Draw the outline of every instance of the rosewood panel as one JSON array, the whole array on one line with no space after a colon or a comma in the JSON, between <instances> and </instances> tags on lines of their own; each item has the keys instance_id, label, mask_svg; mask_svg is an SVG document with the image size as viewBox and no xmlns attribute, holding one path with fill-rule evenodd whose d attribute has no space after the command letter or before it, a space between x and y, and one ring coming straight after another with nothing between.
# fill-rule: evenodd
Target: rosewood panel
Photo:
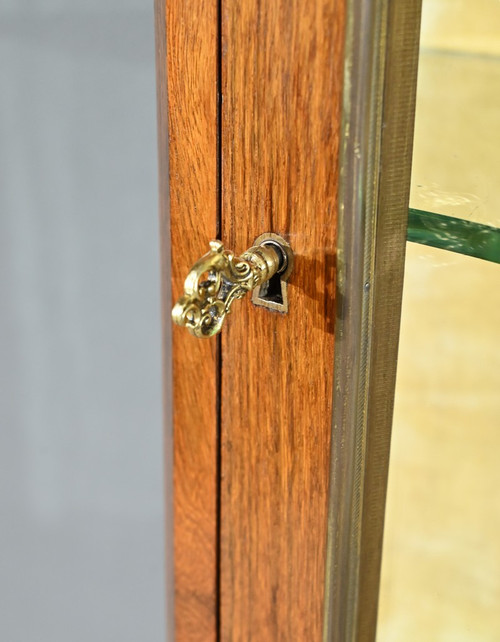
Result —
<instances>
[{"instance_id":1,"label":"rosewood panel","mask_svg":"<svg viewBox=\"0 0 500 642\"><path fill-rule=\"evenodd\" d=\"M166 19L166 65L161 46L158 52L159 87L161 92L166 73L168 81L168 124L169 136L170 232L165 203L161 219L163 244L171 234L172 260L171 266L172 294L174 300L181 294L184 280L193 261L208 250L208 241L217 236L217 67L218 45L217 27L218 13L216 0L172 0L157 8L156 21ZM217 385L218 371L217 342L199 341L177 326L173 331L172 357L173 369L173 421L175 616L176 640L188 642L210 642L217 639L217 552L218 548L217 505L218 480L217 461ZM160 189L165 193L168 182L165 174L167 149L160 149ZM161 126L167 106L164 91L160 95L159 116ZM170 324L170 304L165 304L164 323Z\"/></svg>"},{"instance_id":2,"label":"rosewood panel","mask_svg":"<svg viewBox=\"0 0 500 642\"><path fill-rule=\"evenodd\" d=\"M271 231L286 237L295 252L295 268L289 282L289 314L283 315L253 306L250 301L238 302L222 334L221 423L221 609L220 614L221 640L289 641L298 640L317 641L322 637L326 529L333 366L339 132L343 61L344 0L265 2L257 0L222 0L222 239L239 254L261 233Z\"/></svg>"}]
</instances>

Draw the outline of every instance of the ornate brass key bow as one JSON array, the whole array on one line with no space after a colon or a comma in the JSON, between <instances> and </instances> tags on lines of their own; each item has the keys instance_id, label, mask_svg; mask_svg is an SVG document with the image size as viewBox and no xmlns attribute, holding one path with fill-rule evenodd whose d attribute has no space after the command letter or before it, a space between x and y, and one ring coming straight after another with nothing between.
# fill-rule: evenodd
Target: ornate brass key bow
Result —
<instances>
[{"instance_id":1,"label":"ornate brass key bow","mask_svg":"<svg viewBox=\"0 0 500 642\"><path fill-rule=\"evenodd\" d=\"M220 332L226 315L230 313L233 302L237 299L243 298L246 294L270 279L277 273L288 272L291 251L288 245L284 246L275 241L268 240L250 248L239 257L235 257L233 252L224 249L223 243L219 241L210 241L210 251L198 260L191 269L184 283L184 294L179 298L172 311L173 321L180 326L184 326L196 337L210 337Z\"/></svg>"}]
</instances>

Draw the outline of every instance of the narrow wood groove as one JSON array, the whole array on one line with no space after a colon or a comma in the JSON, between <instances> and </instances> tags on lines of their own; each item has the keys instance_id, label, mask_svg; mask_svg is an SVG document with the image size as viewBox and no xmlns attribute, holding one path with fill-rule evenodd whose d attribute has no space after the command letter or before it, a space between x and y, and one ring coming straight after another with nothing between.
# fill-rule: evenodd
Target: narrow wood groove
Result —
<instances>
[{"instance_id":1,"label":"narrow wood groove","mask_svg":"<svg viewBox=\"0 0 500 642\"><path fill-rule=\"evenodd\" d=\"M217 346L216 369L216 411L217 433L216 456L217 456L216 467L216 487L217 491L216 508L216 567L215 569L216 581L216 641L220 642L221 638L221 402L222 398L221 394L222 378L222 359L221 338L219 334L216 339Z\"/></svg>"},{"instance_id":2,"label":"narrow wood groove","mask_svg":"<svg viewBox=\"0 0 500 642\"><path fill-rule=\"evenodd\" d=\"M217 355L216 360L216 443L217 454L216 469L216 485L217 491L216 512L216 589L216 641L220 642L221 638L221 456L222 378L222 348L220 334L216 340ZM217 30L216 43L217 49L216 53L217 65L217 142L216 157L217 179L216 195L217 201L217 219L216 223L217 239L222 239L222 117L222 29L221 24L222 0L217 0Z\"/></svg>"},{"instance_id":3,"label":"narrow wood groove","mask_svg":"<svg viewBox=\"0 0 500 642\"><path fill-rule=\"evenodd\" d=\"M217 30L216 43L217 49L216 53L217 77L217 142L216 156L217 178L217 221L216 225L217 239L222 240L222 104L223 100L222 87L222 0L217 0Z\"/></svg>"}]
</instances>

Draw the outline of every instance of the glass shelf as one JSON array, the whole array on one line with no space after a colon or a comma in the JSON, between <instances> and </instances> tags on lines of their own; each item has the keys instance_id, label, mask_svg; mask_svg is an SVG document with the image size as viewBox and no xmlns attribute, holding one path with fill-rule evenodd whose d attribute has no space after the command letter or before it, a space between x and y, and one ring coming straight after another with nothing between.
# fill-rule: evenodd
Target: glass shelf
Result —
<instances>
[{"instance_id":1,"label":"glass shelf","mask_svg":"<svg viewBox=\"0 0 500 642\"><path fill-rule=\"evenodd\" d=\"M407 237L408 241L454 252L494 262L500 264L500 229L493 227L444 215L414 209L410 209L409 213Z\"/></svg>"}]
</instances>

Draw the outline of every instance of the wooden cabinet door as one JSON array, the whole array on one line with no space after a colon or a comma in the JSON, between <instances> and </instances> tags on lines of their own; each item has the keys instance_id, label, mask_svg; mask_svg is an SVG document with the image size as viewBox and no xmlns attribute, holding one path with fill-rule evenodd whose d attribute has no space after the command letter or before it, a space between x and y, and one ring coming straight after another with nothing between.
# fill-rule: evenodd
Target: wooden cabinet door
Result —
<instances>
[{"instance_id":1,"label":"wooden cabinet door","mask_svg":"<svg viewBox=\"0 0 500 642\"><path fill-rule=\"evenodd\" d=\"M255 306L249 298L236 302L219 336L199 339L177 326L172 331L175 617L177 641L246 640L265 641L320 641L329 629L325 585L335 597L338 585L324 579L341 568L336 556L327 570L327 546L338 552L345 545L336 536L350 528L352 498L339 504L328 529L330 467L334 473L330 497L357 475L350 463L357 444L340 429L332 433L336 315L346 307L336 283L339 265L351 252L344 229L344 252L339 258L337 238L342 161L380 157L380 123L375 123L378 148L349 138L345 122L347 96L358 96L352 73L353 60L360 70L376 63L381 76L384 63L377 53L390 21L390 3L361 11L364 2L343 0L203 0L158 0L156 10L158 61L161 220L163 272L171 275L173 302L182 294L184 280L193 262L208 251L208 241L218 238L239 256L264 232L277 233L289 242L294 254L294 268L288 282L288 313L282 313ZM365 89L366 108L381 108L384 81ZM352 34L368 39L366 59L360 60ZM344 176L344 197L355 184L354 175ZM363 189L373 190L371 174L364 173ZM170 301L165 300L165 321L168 325ZM355 262L371 260L364 250ZM349 639L345 630L332 639ZM404 222L398 227L398 239L404 234ZM366 212L366 202L353 204ZM341 477L334 463L341 461ZM401 272L400 250L396 268Z\"/></svg>"}]
</instances>

